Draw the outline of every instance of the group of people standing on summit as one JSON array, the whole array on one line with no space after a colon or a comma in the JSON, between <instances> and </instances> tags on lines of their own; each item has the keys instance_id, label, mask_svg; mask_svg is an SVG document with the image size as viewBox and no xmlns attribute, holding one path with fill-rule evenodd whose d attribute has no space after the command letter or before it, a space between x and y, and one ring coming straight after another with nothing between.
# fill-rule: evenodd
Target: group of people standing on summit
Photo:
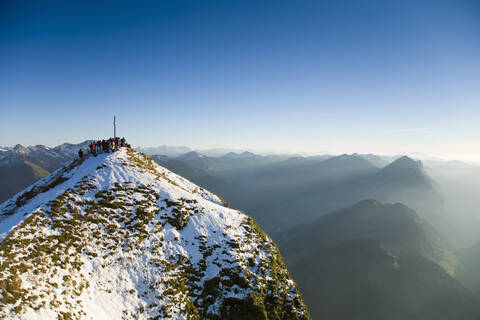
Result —
<instances>
[{"instance_id":1,"label":"group of people standing on summit","mask_svg":"<svg viewBox=\"0 0 480 320\"><path fill-rule=\"evenodd\" d=\"M131 146L130 145L126 143L126 139L117 137L115 138L110 138L107 140L100 140L91 142L88 146L88 149L92 155L96 156L98 154L96 153L104 152L108 152L112 151L113 152L117 150L121 147L126 147L130 148ZM78 153L80 159L82 159L84 154L82 149L80 149Z\"/></svg>"}]
</instances>

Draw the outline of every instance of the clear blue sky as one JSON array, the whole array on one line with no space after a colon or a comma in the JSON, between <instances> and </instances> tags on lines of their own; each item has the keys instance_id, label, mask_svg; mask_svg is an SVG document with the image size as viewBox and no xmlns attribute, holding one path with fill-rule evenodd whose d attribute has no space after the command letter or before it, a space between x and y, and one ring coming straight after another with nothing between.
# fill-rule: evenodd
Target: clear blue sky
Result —
<instances>
[{"instance_id":1,"label":"clear blue sky","mask_svg":"<svg viewBox=\"0 0 480 320\"><path fill-rule=\"evenodd\" d=\"M420 152L432 154L480 156L480 0L332 1L119 1L12 1L0 1L0 145L37 144L53 145L110 136L113 113L118 116L120 133L136 146L185 145L195 148L222 147L262 149L281 151L377 152L381 153Z\"/></svg>"}]
</instances>

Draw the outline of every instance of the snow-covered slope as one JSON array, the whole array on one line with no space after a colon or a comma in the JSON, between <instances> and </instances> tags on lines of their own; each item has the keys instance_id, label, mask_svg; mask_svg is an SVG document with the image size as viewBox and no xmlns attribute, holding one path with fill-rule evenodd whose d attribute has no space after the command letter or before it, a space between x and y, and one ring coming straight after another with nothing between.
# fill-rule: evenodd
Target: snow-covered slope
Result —
<instances>
[{"instance_id":1,"label":"snow-covered slope","mask_svg":"<svg viewBox=\"0 0 480 320\"><path fill-rule=\"evenodd\" d=\"M247 215L227 207L220 198L160 166L144 155L123 147L119 152L91 157L82 162L74 161L41 180L0 206L0 318L5 319L310 319L302 298L283 263L277 247Z\"/></svg>"}]
</instances>

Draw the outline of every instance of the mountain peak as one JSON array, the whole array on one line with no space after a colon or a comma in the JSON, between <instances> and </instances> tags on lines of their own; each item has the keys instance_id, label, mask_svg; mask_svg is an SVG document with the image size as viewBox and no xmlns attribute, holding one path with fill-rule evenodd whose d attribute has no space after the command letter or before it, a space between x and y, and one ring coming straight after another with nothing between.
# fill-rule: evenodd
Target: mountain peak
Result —
<instances>
[{"instance_id":1,"label":"mountain peak","mask_svg":"<svg viewBox=\"0 0 480 320\"><path fill-rule=\"evenodd\" d=\"M225 154L220 157L220 158L229 160L238 158L239 156L240 155L234 152L229 152Z\"/></svg>"},{"instance_id":2,"label":"mountain peak","mask_svg":"<svg viewBox=\"0 0 480 320\"><path fill-rule=\"evenodd\" d=\"M72 156L76 155L79 149L83 149L87 148L88 144L89 144L94 141L92 140L86 140L82 142L77 144L68 143L64 143L57 146L52 149L57 152L58 152L63 156Z\"/></svg>"},{"instance_id":3,"label":"mountain peak","mask_svg":"<svg viewBox=\"0 0 480 320\"><path fill-rule=\"evenodd\" d=\"M189 152L188 152L178 156L177 158L182 160L189 161L197 159L205 158L206 157L196 151L191 151Z\"/></svg>"},{"instance_id":4,"label":"mountain peak","mask_svg":"<svg viewBox=\"0 0 480 320\"><path fill-rule=\"evenodd\" d=\"M361 161L365 160L357 154L356 153L352 154L344 154L336 156L334 156L326 160L333 160L346 161L359 160L363 160Z\"/></svg>"},{"instance_id":5,"label":"mountain peak","mask_svg":"<svg viewBox=\"0 0 480 320\"><path fill-rule=\"evenodd\" d=\"M30 153L30 150L22 145L21 144L16 144L12 150L15 154L26 155Z\"/></svg>"},{"instance_id":6,"label":"mountain peak","mask_svg":"<svg viewBox=\"0 0 480 320\"><path fill-rule=\"evenodd\" d=\"M273 241L265 235L252 219L243 213L225 206L221 198L160 166L147 156L126 148L113 153L105 153L72 162L36 183L0 206L0 302L0 318L5 319L37 319L40 313L44 319L56 319L60 313L64 318L87 319L211 318L232 319L248 314L255 318L285 315L290 319L310 319L304 302L289 274Z\"/></svg>"},{"instance_id":7,"label":"mountain peak","mask_svg":"<svg viewBox=\"0 0 480 320\"><path fill-rule=\"evenodd\" d=\"M331 157L323 161L325 163L337 163L344 166L358 166L368 168L376 169L376 167L367 160L361 157L360 155L356 154L341 154L343 155L335 156Z\"/></svg>"},{"instance_id":8,"label":"mountain peak","mask_svg":"<svg viewBox=\"0 0 480 320\"><path fill-rule=\"evenodd\" d=\"M395 181L405 181L409 180L413 183L419 183L431 186L430 180L423 168L422 162L419 160L417 161L407 156L402 156L380 170L379 175L393 183Z\"/></svg>"},{"instance_id":9,"label":"mountain peak","mask_svg":"<svg viewBox=\"0 0 480 320\"><path fill-rule=\"evenodd\" d=\"M239 153L239 157L245 158L250 157L254 157L255 155L254 153L247 151L242 152L240 155Z\"/></svg>"},{"instance_id":10,"label":"mountain peak","mask_svg":"<svg viewBox=\"0 0 480 320\"><path fill-rule=\"evenodd\" d=\"M419 160L415 160L407 156L402 156L391 163L387 166L393 167L412 168L423 168L423 165L421 161Z\"/></svg>"}]
</instances>

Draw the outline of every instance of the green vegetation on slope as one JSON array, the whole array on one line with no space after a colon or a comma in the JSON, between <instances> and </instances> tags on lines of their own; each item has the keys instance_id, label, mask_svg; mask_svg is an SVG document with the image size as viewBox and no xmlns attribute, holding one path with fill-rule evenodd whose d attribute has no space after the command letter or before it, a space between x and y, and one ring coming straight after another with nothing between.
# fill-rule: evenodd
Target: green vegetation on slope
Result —
<instances>
[{"instance_id":1,"label":"green vegetation on slope","mask_svg":"<svg viewBox=\"0 0 480 320\"><path fill-rule=\"evenodd\" d=\"M302 298L284 265L278 249L252 219L245 215L238 229L240 234L227 236L226 231L213 246L204 235L199 235L189 245L198 249L203 258L195 266L185 254L166 255L163 248L174 242L181 246L185 240L180 232L186 227L192 217L206 215L205 208L194 199L162 199L153 186L140 184L136 181L126 181L108 189L99 189L97 182L92 176L85 176L76 184L48 203L46 207L38 209L13 230L0 244L0 288L1 300L0 317L6 316L10 307L19 315L27 308L38 311L46 307L57 311L60 319L83 319L85 315L80 297L92 286L99 286L106 294L111 293L111 285L107 282L103 284L92 284L93 270L84 267L91 262L103 270L119 265L126 270L133 261L142 261L148 251L148 257L145 263L150 271L162 276L137 279L149 291L137 292L134 288L123 294L140 295L148 304L139 306L135 312L124 310L125 319L137 318L142 314L154 319L172 318L174 310L180 309L183 316L191 320L208 319L310 319ZM167 173L157 169L151 159L129 149L128 161L121 164L152 175L185 191ZM167 241L158 236L166 226L175 228L178 236ZM18 198L27 201L50 187L50 184L25 193ZM242 290L249 290L248 298L224 298ZM220 268L218 275L207 279L212 263ZM22 278L35 283L35 291L24 289ZM219 314L209 309L212 304L219 305ZM95 168L99 171L110 169L105 164ZM202 192L200 187L193 192Z\"/></svg>"}]
</instances>

